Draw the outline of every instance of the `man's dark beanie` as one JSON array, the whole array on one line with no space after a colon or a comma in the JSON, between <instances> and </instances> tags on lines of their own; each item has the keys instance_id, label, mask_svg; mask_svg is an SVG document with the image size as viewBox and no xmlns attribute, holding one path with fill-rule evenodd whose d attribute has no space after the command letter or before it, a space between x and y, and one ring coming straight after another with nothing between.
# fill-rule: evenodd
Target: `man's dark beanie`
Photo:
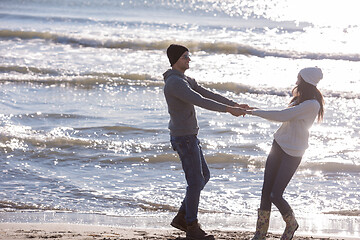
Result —
<instances>
[{"instance_id":1,"label":"man's dark beanie","mask_svg":"<svg viewBox=\"0 0 360 240\"><path fill-rule=\"evenodd\" d=\"M187 48L181 45L173 44L171 44L167 49L167 55L169 59L171 66L173 66L178 60L182 55L184 52L189 51Z\"/></svg>"}]
</instances>

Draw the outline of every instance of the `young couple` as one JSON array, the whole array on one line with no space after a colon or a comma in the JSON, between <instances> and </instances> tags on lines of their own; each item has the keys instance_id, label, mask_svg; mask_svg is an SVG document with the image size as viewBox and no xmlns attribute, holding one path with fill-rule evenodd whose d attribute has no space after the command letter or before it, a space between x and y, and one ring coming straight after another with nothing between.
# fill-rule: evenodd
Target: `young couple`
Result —
<instances>
[{"instance_id":1,"label":"young couple","mask_svg":"<svg viewBox=\"0 0 360 240\"><path fill-rule=\"evenodd\" d=\"M321 69L316 67L304 68L299 73L296 85L292 92L293 96L288 108L281 110L262 110L250 107L246 104L239 104L200 86L194 79L183 74L189 67L190 58L188 49L182 45L171 44L166 51L172 68L163 73L165 82L164 91L170 117L169 127L172 147L179 155L187 182L186 195L177 214L171 223L172 226L186 232L186 238L191 239L214 239L214 236L208 234L200 228L197 217L200 193L210 178L210 173L197 136L199 130L194 105L213 111L227 112L235 116L250 114L273 121L282 122L281 126L274 135L274 141L266 162L261 200L256 227L256 231L253 240L265 239L269 225L269 221L272 203L279 209L286 224L286 227L281 239L290 240L299 226L291 208L283 196L284 191L299 165L303 154L308 146L309 130L316 118L320 121L323 117L323 98L316 86L323 76Z\"/></svg>"}]
</instances>

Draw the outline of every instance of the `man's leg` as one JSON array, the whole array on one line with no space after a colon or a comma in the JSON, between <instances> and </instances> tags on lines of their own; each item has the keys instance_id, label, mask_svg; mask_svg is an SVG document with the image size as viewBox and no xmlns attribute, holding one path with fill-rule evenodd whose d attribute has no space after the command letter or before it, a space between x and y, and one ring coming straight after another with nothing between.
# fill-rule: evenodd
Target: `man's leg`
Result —
<instances>
[{"instance_id":1,"label":"man's leg","mask_svg":"<svg viewBox=\"0 0 360 240\"><path fill-rule=\"evenodd\" d=\"M206 185L210 178L210 172L206 161L204 157L200 143L200 140L198 143L200 150L200 155L201 159L202 167L203 176L205 181L205 185L204 186Z\"/></svg>"},{"instance_id":2,"label":"man's leg","mask_svg":"<svg viewBox=\"0 0 360 240\"><path fill-rule=\"evenodd\" d=\"M182 153L180 157L181 159L183 169L185 173L185 177L187 182L185 201L186 223L190 223L197 220L199 200L201 191L204 187L206 182L203 173L203 169L202 154L197 137L195 136L189 136L182 143Z\"/></svg>"},{"instance_id":3,"label":"man's leg","mask_svg":"<svg viewBox=\"0 0 360 240\"><path fill-rule=\"evenodd\" d=\"M213 239L213 235L208 235L199 227L197 218L200 195L201 191L210 178L210 173L202 152L199 141L195 135L193 136L173 137L171 142L173 147L179 154L187 183L186 194L185 198L179 211L185 210L185 217L187 225L187 238L192 239Z\"/></svg>"}]
</instances>

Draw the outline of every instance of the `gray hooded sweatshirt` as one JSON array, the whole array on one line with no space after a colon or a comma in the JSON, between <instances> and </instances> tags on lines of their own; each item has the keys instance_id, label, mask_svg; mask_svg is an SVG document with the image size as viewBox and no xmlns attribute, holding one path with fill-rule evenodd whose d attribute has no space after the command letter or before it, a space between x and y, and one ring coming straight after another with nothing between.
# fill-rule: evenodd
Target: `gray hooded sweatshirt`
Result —
<instances>
[{"instance_id":1,"label":"gray hooded sweatshirt","mask_svg":"<svg viewBox=\"0 0 360 240\"><path fill-rule=\"evenodd\" d=\"M199 130L194 105L213 111L226 112L226 106L234 106L236 103L218 94L212 92L202 87L193 79L176 70L169 69L163 74L165 83L164 89L164 93L168 107L168 111L170 115L169 127L171 136L178 136L193 135L197 134Z\"/></svg>"}]
</instances>

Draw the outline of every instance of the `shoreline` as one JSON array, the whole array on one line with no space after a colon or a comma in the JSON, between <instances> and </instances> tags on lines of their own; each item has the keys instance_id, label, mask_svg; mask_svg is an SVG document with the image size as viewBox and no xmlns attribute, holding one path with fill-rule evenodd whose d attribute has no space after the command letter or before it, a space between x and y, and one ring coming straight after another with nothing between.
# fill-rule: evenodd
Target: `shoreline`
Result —
<instances>
[{"instance_id":1,"label":"shoreline","mask_svg":"<svg viewBox=\"0 0 360 240\"><path fill-rule=\"evenodd\" d=\"M176 213L168 212L159 212L145 216L112 216L100 214L48 211L41 212L35 211L17 211L13 212L0 212L0 240L27 239L72 239L76 240L91 239L107 240L124 239L170 239L185 239L185 233L171 227L170 222ZM300 227L296 233L294 239L329 239L333 240L344 239L360 239L359 230L360 217L356 216L312 215L305 216L299 216L298 220ZM201 214L200 221L204 230L216 236L216 239L251 239L255 230L256 220L256 215L252 216L247 215L235 216L216 214ZM285 226L280 214L274 210L270 223L269 233L267 239L279 239Z\"/></svg>"},{"instance_id":2,"label":"shoreline","mask_svg":"<svg viewBox=\"0 0 360 240\"><path fill-rule=\"evenodd\" d=\"M186 240L184 232L171 228L147 228L125 227L103 226L99 225L60 223L0 223L0 239L13 240L38 239L60 239L83 240L87 239L98 240L113 240L124 239L138 240L142 239L161 240ZM254 233L250 231L234 230L223 230L211 229L206 231L214 235L216 239L222 240L251 239ZM338 236L340 237L326 236L319 236L311 234L303 234L299 235L295 233L294 240L307 239L318 240L322 240L326 239L331 240L338 240L342 239L347 240L360 238ZM273 233L269 232L266 239L279 239L282 234Z\"/></svg>"}]
</instances>

